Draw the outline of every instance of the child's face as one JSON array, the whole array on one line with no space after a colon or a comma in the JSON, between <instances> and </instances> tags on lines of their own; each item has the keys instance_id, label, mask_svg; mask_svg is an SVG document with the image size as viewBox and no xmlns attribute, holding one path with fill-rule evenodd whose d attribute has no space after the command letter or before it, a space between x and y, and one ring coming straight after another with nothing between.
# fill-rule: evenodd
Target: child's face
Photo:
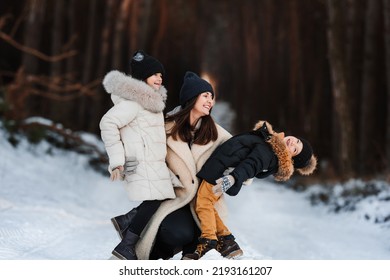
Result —
<instances>
[{"instance_id":1,"label":"child's face","mask_svg":"<svg viewBox=\"0 0 390 280\"><path fill-rule=\"evenodd\" d=\"M297 138L293 136L285 136L283 140L285 143L289 151L292 156L293 157L297 155L302 151L303 147L303 145L301 141Z\"/></svg>"},{"instance_id":2,"label":"child's face","mask_svg":"<svg viewBox=\"0 0 390 280\"><path fill-rule=\"evenodd\" d=\"M162 85L162 74L160 73L156 73L146 79L146 83L150 86L155 90L159 90Z\"/></svg>"}]
</instances>

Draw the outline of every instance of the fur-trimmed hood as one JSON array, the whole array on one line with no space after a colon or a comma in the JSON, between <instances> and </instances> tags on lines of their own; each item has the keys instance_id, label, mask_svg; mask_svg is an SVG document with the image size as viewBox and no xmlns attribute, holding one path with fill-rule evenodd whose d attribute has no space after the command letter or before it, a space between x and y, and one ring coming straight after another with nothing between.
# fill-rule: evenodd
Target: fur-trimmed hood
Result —
<instances>
[{"instance_id":1,"label":"fur-trimmed hood","mask_svg":"<svg viewBox=\"0 0 390 280\"><path fill-rule=\"evenodd\" d=\"M253 130L257 130L262 129L263 125L265 124L267 132L269 133L269 137L266 140L271 146L274 152L278 159L279 163L278 171L274 174L275 180L280 181L286 181L292 176L294 172L294 168L293 159L287 148L287 147L283 140L285 134L275 132L270 124L266 121L260 120L255 125ZM316 168L317 162L317 158L313 155L310 160L309 164L303 168L295 169L302 175L309 175L313 173Z\"/></svg>"},{"instance_id":2,"label":"fur-trimmed hood","mask_svg":"<svg viewBox=\"0 0 390 280\"><path fill-rule=\"evenodd\" d=\"M144 82L136 79L123 73L116 70L113 70L106 74L103 80L103 85L106 91L110 94L114 104L117 104L120 100L125 99L133 101L138 103L145 109L151 112L156 113L162 112L164 110L167 97L167 91L165 87L161 85L160 90L156 91Z\"/></svg>"}]
</instances>

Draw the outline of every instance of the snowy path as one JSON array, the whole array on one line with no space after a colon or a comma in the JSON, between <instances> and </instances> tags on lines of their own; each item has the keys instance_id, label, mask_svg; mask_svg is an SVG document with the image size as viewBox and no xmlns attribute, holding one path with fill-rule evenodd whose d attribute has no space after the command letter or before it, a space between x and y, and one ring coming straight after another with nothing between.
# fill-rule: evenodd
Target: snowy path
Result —
<instances>
[{"instance_id":1,"label":"snowy path","mask_svg":"<svg viewBox=\"0 0 390 280\"><path fill-rule=\"evenodd\" d=\"M52 149L51 155L43 153L49 149L48 145L43 144L33 148L23 142L16 150L0 136L0 260L43 259L85 260L106 259L119 240L110 222L111 217L122 213L136 205L127 200L120 183L112 183L105 177L85 167L87 159L81 155ZM231 217L228 224L245 253L242 259L390 259L390 229L361 220L352 213L344 214L328 214L323 207L311 207L304 195L265 181L257 180L250 186L245 187L239 195L228 200ZM221 258L211 252L207 259Z\"/></svg>"},{"instance_id":2,"label":"snowy path","mask_svg":"<svg viewBox=\"0 0 390 280\"><path fill-rule=\"evenodd\" d=\"M352 213L342 214L327 213L327 209L320 207L311 207L305 196L273 184L258 181L243 191L242 191L236 199L232 198L229 200L231 217L231 229L235 233L240 244L246 251L248 259L294 259L298 260L319 259L327 260L332 259L390 259L390 229L378 226L357 218ZM236 226L236 221L240 221ZM258 255L261 251L262 256Z\"/></svg>"}]
</instances>

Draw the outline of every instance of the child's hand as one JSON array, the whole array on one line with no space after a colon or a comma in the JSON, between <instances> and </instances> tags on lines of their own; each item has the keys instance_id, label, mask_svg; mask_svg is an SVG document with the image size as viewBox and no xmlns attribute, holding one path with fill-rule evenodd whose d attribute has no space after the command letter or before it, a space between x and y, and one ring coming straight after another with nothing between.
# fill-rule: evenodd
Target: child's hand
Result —
<instances>
[{"instance_id":1,"label":"child's hand","mask_svg":"<svg viewBox=\"0 0 390 280\"><path fill-rule=\"evenodd\" d=\"M235 181L234 177L230 175L226 175L228 176L223 176L223 177L216 180L216 184L212 189L215 195L222 194L222 192L226 192L230 187L234 185Z\"/></svg>"},{"instance_id":2,"label":"child's hand","mask_svg":"<svg viewBox=\"0 0 390 280\"><path fill-rule=\"evenodd\" d=\"M122 173L124 169L124 167L122 166L118 166L120 167L116 167L113 171L112 169L111 175L110 177L111 181L114 181L121 178L122 177Z\"/></svg>"}]
</instances>

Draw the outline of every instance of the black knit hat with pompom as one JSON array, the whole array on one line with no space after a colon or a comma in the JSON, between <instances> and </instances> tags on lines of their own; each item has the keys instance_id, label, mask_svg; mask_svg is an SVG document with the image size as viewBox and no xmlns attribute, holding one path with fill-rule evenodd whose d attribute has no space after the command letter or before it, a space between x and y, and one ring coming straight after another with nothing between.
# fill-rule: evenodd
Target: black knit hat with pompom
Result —
<instances>
[{"instance_id":1,"label":"black knit hat with pompom","mask_svg":"<svg viewBox=\"0 0 390 280\"><path fill-rule=\"evenodd\" d=\"M131 65L131 75L136 79L144 81L149 77L157 73L160 73L164 75L164 68L162 64L155 58L147 54L143 51L139 50L134 53L134 54L131 60L130 67Z\"/></svg>"}]
</instances>

